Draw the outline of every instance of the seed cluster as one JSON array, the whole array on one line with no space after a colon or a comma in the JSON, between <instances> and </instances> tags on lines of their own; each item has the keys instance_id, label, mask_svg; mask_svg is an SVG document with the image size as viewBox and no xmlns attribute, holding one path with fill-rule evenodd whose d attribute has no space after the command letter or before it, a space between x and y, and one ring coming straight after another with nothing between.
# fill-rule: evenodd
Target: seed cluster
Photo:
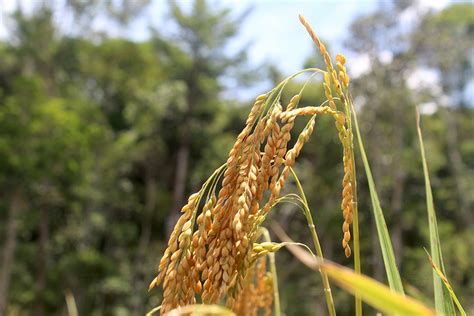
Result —
<instances>
[{"instance_id":1,"label":"seed cluster","mask_svg":"<svg viewBox=\"0 0 474 316\"><path fill-rule=\"evenodd\" d=\"M273 275L266 270L267 261L266 263L266 257L262 257L247 274L245 278L244 286L237 299L228 305L231 306L236 315L255 316L259 315L260 310L261 311L260 315L269 316L272 314L273 292Z\"/></svg>"},{"instance_id":2,"label":"seed cluster","mask_svg":"<svg viewBox=\"0 0 474 316\"><path fill-rule=\"evenodd\" d=\"M297 157L313 132L317 116L326 115L333 117L343 149L344 178L341 208L343 212L343 246L346 257L351 255L349 243L351 237L349 227L352 222L353 210L353 197L352 136L349 123L350 119L346 96L349 79L344 66L345 60L342 55L337 55L337 73L324 46L317 38L315 34L311 34L321 51L327 65L327 70L324 74L324 87L328 106L309 106L298 108L302 92L292 97L284 108L280 102L280 94L291 77L268 93L257 97L243 128L230 151L226 164L214 172L198 192L190 196L170 237L167 247L159 264L157 277L149 284L151 289L163 282L162 312L165 313L177 307L196 303L198 297L206 304L214 304L224 298L238 315L258 315L254 308L263 308L266 314L271 314L272 294L271 275L265 272L266 259L265 254L278 250L281 245L268 242L256 244L259 228L278 199ZM289 147L296 118L311 116L305 127L298 136L294 145ZM339 111L336 105L338 99L347 111ZM336 96L332 96L332 89L336 90ZM252 300L259 300L251 305Z\"/></svg>"}]
</instances>

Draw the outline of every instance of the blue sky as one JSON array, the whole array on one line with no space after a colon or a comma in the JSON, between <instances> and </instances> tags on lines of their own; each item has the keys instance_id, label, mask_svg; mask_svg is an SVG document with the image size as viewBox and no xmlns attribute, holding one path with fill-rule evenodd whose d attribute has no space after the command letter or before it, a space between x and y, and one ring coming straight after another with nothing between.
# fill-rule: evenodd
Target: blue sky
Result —
<instances>
[{"instance_id":1,"label":"blue sky","mask_svg":"<svg viewBox=\"0 0 474 316\"><path fill-rule=\"evenodd\" d=\"M218 5L232 8L236 15L251 7L252 11L243 24L240 32L233 45L240 47L250 42L248 54L251 64L258 65L268 62L276 64L285 76L296 72L302 68L304 60L314 52L314 45L304 29L299 22L298 14L302 13L315 29L318 35L329 44L332 56L339 52L349 55L342 44L347 37L350 24L358 16L368 14L376 10L378 5L382 5L388 0L327 0L323 1L297 0L242 0L238 1L230 0L210 1ZM147 38L147 28L150 23L159 26L166 34L166 12L167 8L165 1L155 1L152 6L141 19L137 20L127 31L129 36L138 40ZM357 75L364 72L369 64L369 60L364 56L353 56L349 58L348 68L351 75ZM269 83L262 82L254 87L244 91L240 88L238 96L230 91L227 95L245 99L261 93L270 88ZM441 9L448 4L449 0L419 0L419 5L424 8ZM178 1L184 8L189 7L192 1ZM415 17L408 14L406 18L408 22ZM429 78L432 82L436 78ZM426 71L423 76L427 76Z\"/></svg>"},{"instance_id":2,"label":"blue sky","mask_svg":"<svg viewBox=\"0 0 474 316\"><path fill-rule=\"evenodd\" d=\"M379 0L327 0L323 1L307 0L223 0L210 2L223 6L232 8L237 14L250 7L254 8L245 21L235 44L237 46L252 42L248 53L251 61L256 64L268 61L278 64L285 73L293 73L300 69L305 58L314 52L312 42L298 21L298 14L302 13L313 26L320 37L329 43L334 54L336 50L344 53L343 42L347 36L349 25L357 16L367 14L375 10L378 5L384 2ZM131 26L127 32L129 36L139 40L147 38L147 24L152 23L166 29L166 1L155 1L145 15ZM447 6L448 0L422 0L420 5L437 9ZM181 0L182 7L189 7L192 1Z\"/></svg>"},{"instance_id":3,"label":"blue sky","mask_svg":"<svg viewBox=\"0 0 474 316\"><path fill-rule=\"evenodd\" d=\"M287 74L295 72L300 69L305 58L314 53L314 46L306 32L299 22L298 17L300 13L311 23L320 37L328 42L333 50L339 50L347 32L348 26L355 16L373 11L375 7L375 1L258 1L257 5L242 30L242 38L253 39L254 44L249 53L252 61L259 62L270 60L276 63Z\"/></svg>"},{"instance_id":4,"label":"blue sky","mask_svg":"<svg viewBox=\"0 0 474 316\"><path fill-rule=\"evenodd\" d=\"M382 4L388 0L269 0L211 0L210 2L220 6L231 7L236 13L243 12L246 8L253 7L252 11L245 21L235 44L237 46L252 42L248 53L251 61L255 64L270 61L280 66L284 73L292 73L300 69L305 58L313 52L313 45L306 33L299 23L297 16L301 12L313 26L320 37L329 43L333 53L340 52L345 53L342 44L347 35L348 27L353 19L359 15L367 14L374 10L378 4ZM148 36L148 25L152 24L166 30L167 1L155 0L139 19L124 29L112 26L105 19L98 19L93 23L96 29L105 29L114 35L131 37L137 40L145 40ZM19 3L26 11L43 0L0 0L0 37L5 37L7 33L5 25L5 16L10 13ZM56 19L58 24L67 28L74 28L74 23L64 15L61 9L64 5L64 0L51 1L57 9ZM440 9L447 4L449 0L420 0L422 6ZM184 7L189 7L192 1L182 0L178 2Z\"/></svg>"},{"instance_id":5,"label":"blue sky","mask_svg":"<svg viewBox=\"0 0 474 316\"><path fill-rule=\"evenodd\" d=\"M312 25L320 37L328 43L333 56L338 52L348 55L344 48L343 43L347 37L349 25L357 16L367 14L375 10L378 5L383 4L388 0L326 0L322 1L298 0L220 0L211 0L210 3L221 6L230 7L237 15L250 7L254 8L244 22L240 33L233 43L237 48L251 42L248 53L251 64L258 65L267 62L277 65L284 75L288 75L301 69L305 58L314 53L314 47L309 37L298 21L298 14L302 13ZM138 19L125 28L120 28L111 24L105 19L98 18L93 22L93 27L98 30L105 30L115 36L124 36L138 40L145 40L148 36L148 30L150 23L166 33L168 24L167 15L167 1L156 0ZM27 11L43 0L0 0L0 38L7 36L6 17L19 4ZM66 31L76 28L74 21L64 13L64 0L55 0L54 3L56 23ZM368 66L368 59L363 56L355 56L351 55L348 64L349 73L354 76L364 72ZM426 8L441 9L449 4L449 0L419 0L421 6ZM268 88L261 84L245 92L244 98L259 93ZM181 0L180 4L185 8L191 5L193 1ZM407 21L417 17L406 15ZM430 75L425 72L419 76L425 77ZM437 78L427 78L433 82Z\"/></svg>"}]
</instances>

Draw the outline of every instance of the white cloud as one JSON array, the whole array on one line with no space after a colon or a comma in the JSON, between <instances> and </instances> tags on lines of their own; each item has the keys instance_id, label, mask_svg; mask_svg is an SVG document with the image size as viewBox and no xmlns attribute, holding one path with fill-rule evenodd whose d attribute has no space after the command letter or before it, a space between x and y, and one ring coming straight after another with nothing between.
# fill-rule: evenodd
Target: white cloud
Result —
<instances>
[{"instance_id":1,"label":"white cloud","mask_svg":"<svg viewBox=\"0 0 474 316\"><path fill-rule=\"evenodd\" d=\"M432 69L426 68L418 67L408 75L407 82L409 88L414 89L421 89L425 88L434 89L438 90L439 80L439 76L438 72Z\"/></svg>"},{"instance_id":2,"label":"white cloud","mask_svg":"<svg viewBox=\"0 0 474 316\"><path fill-rule=\"evenodd\" d=\"M385 50L386 51L382 51L379 55L379 59L382 64L390 64L393 60L393 53L389 51Z\"/></svg>"},{"instance_id":3,"label":"white cloud","mask_svg":"<svg viewBox=\"0 0 474 316\"><path fill-rule=\"evenodd\" d=\"M16 1L2 0L0 0L0 39L6 38L7 37L7 33L8 31L6 23L7 16L13 12L15 8L16 4Z\"/></svg>"},{"instance_id":4,"label":"white cloud","mask_svg":"<svg viewBox=\"0 0 474 316\"><path fill-rule=\"evenodd\" d=\"M411 25L418 19L419 19L419 13L416 7L409 7L402 12L399 17L399 22L402 27L410 26Z\"/></svg>"},{"instance_id":5,"label":"white cloud","mask_svg":"<svg viewBox=\"0 0 474 316\"><path fill-rule=\"evenodd\" d=\"M32 12L35 7L41 3L37 0L0 0L0 40L6 38L8 35L8 29L7 20L9 15L10 15L18 8L22 10L28 14Z\"/></svg>"},{"instance_id":6,"label":"white cloud","mask_svg":"<svg viewBox=\"0 0 474 316\"><path fill-rule=\"evenodd\" d=\"M473 107L474 107L474 78L470 80L466 86L464 91L463 93L463 97L468 106Z\"/></svg>"},{"instance_id":7,"label":"white cloud","mask_svg":"<svg viewBox=\"0 0 474 316\"><path fill-rule=\"evenodd\" d=\"M348 67L351 77L357 78L358 77L370 71L370 59L368 54L360 54L348 59Z\"/></svg>"},{"instance_id":8,"label":"white cloud","mask_svg":"<svg viewBox=\"0 0 474 316\"><path fill-rule=\"evenodd\" d=\"M425 102L427 103L423 103L418 106L418 111L419 109L420 114L429 115L433 114L437 111L438 107L438 105L434 102Z\"/></svg>"},{"instance_id":9,"label":"white cloud","mask_svg":"<svg viewBox=\"0 0 474 316\"><path fill-rule=\"evenodd\" d=\"M448 5L450 1L448 0L434 0L436 1L430 0L418 0L421 7L430 8L437 10L441 10L442 9Z\"/></svg>"}]
</instances>

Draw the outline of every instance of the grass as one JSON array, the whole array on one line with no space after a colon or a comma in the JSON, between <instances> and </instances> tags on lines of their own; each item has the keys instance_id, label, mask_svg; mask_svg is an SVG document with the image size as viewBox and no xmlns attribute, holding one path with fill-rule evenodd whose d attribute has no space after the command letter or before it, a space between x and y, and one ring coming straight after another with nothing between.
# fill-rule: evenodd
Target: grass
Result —
<instances>
[{"instance_id":1,"label":"grass","mask_svg":"<svg viewBox=\"0 0 474 316\"><path fill-rule=\"evenodd\" d=\"M434 311L420 302L405 295L388 230L361 136L349 88L350 79L346 72L344 55L337 55L335 66L325 47L307 21L300 15L300 20L324 58L326 69L311 68L303 70L287 78L267 93L257 97L243 128L230 152L226 163L212 173L199 191L190 196L170 237L167 248L159 264L158 274L150 285L150 290L163 283L163 300L161 305L152 311L168 315L230 315L234 312L240 315L272 315L281 316L275 260L275 253L283 247L289 247L296 257L321 275L329 315L336 315L336 304L332 295L330 280L355 296L355 315L362 315L362 301L385 313L399 315L434 315ZM343 150L344 176L342 180L342 250L346 256L354 258L354 271L325 260L304 190L293 167L305 144L312 135L315 123L320 116L328 116L333 118ZM387 286L361 274L356 172L353 136L354 131L368 181L374 217L388 281ZM465 314L445 275L427 166L420 128L418 127L423 168L425 177L435 296L436 314L455 315L453 299L461 314ZM269 212L280 203L293 203L302 209L306 219L316 255L296 247L289 239L275 244L263 226ZM287 105L282 105L280 97L287 83L303 73L322 76L326 100L322 105L299 107L299 102L309 79ZM290 148L291 133L296 120L302 120L310 117L294 145ZM298 192L280 196L290 174L293 176ZM285 233L280 232L282 237L288 239ZM263 235L264 241L258 242Z\"/></svg>"}]
</instances>

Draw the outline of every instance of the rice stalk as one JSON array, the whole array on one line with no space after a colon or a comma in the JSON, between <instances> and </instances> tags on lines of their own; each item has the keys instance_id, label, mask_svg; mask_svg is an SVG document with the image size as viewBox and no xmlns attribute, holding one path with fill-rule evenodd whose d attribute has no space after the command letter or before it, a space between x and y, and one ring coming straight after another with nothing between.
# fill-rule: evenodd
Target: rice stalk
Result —
<instances>
[{"instance_id":1,"label":"rice stalk","mask_svg":"<svg viewBox=\"0 0 474 316\"><path fill-rule=\"evenodd\" d=\"M272 275L273 284L273 288L274 316L280 316L281 314L280 299L278 283L278 278L275 259L275 253L269 253L268 255L270 263L270 271ZM261 227L263 239L267 241L271 241L269 232L266 228L262 227L262 229Z\"/></svg>"},{"instance_id":2,"label":"rice stalk","mask_svg":"<svg viewBox=\"0 0 474 316\"><path fill-rule=\"evenodd\" d=\"M300 21L305 28L323 56L328 71L324 73L324 83L323 83L325 94L331 108L336 111L335 98L332 96L331 87L334 87L335 91L344 107L345 117L347 121L347 125L343 124L342 119L342 115L336 122L336 127L339 133L339 137L343 145L343 159L344 169L343 192L343 201L341 207L343 211L344 221L342 228L344 236L342 243L346 256L349 257L351 253L351 249L349 245L350 237L349 225L353 222L354 252L354 267L356 273L361 273L359 232L357 199L356 188L356 174L351 117L351 111L354 111L348 88L349 86L349 77L346 71L345 64L346 60L344 56L340 54L336 55L337 67L339 71L339 75L337 75L325 46L319 39L314 30L301 14L299 17ZM362 316L362 306L361 299L356 292L355 298L356 316Z\"/></svg>"},{"instance_id":3,"label":"rice stalk","mask_svg":"<svg viewBox=\"0 0 474 316\"><path fill-rule=\"evenodd\" d=\"M351 256L350 239L350 226L356 217L355 210L355 174L349 101L347 94L349 80L345 71L343 55L336 56L338 75L323 44L318 42L323 56L327 64L327 71L314 68L306 69L288 77L269 92L256 98L243 128L229 152L226 164L216 170L197 193L190 196L170 237L167 248L159 264L157 277L150 283L150 290L163 282L162 312L166 313L178 307L196 304L199 300L206 304L215 304L223 300L230 306L237 304L241 293L247 289L249 278L260 256L278 250L283 245L266 242L255 244L260 235L260 228L272 208L283 199L279 197L289 174L304 146L313 132L317 116L328 115L333 118L342 144L344 172L341 208L344 220L342 246L347 257ZM282 92L289 81L305 72L324 75L328 100L320 106L310 106L298 107L306 82L299 94L293 96L287 105L283 106L280 101ZM300 197L317 252L322 255L319 243L306 199ZM306 116L311 116L304 129L300 133L293 147L288 147L295 121ZM334 306L327 277L322 276L330 314L335 315ZM355 234L355 267L360 270L358 250L358 234ZM336 101L344 106L342 111L337 108ZM331 96L332 88L338 97Z\"/></svg>"},{"instance_id":4,"label":"rice stalk","mask_svg":"<svg viewBox=\"0 0 474 316\"><path fill-rule=\"evenodd\" d=\"M298 177L291 167L291 171L294 178L302 200L303 207L304 213L308 223L316 253L320 259L324 262L324 257L321 245L320 244L318 235L316 230L307 199ZM329 315L336 315L334 301L332 295L332 293L327 274L321 270L319 270L322 278L326 302L328 309Z\"/></svg>"}]
</instances>

